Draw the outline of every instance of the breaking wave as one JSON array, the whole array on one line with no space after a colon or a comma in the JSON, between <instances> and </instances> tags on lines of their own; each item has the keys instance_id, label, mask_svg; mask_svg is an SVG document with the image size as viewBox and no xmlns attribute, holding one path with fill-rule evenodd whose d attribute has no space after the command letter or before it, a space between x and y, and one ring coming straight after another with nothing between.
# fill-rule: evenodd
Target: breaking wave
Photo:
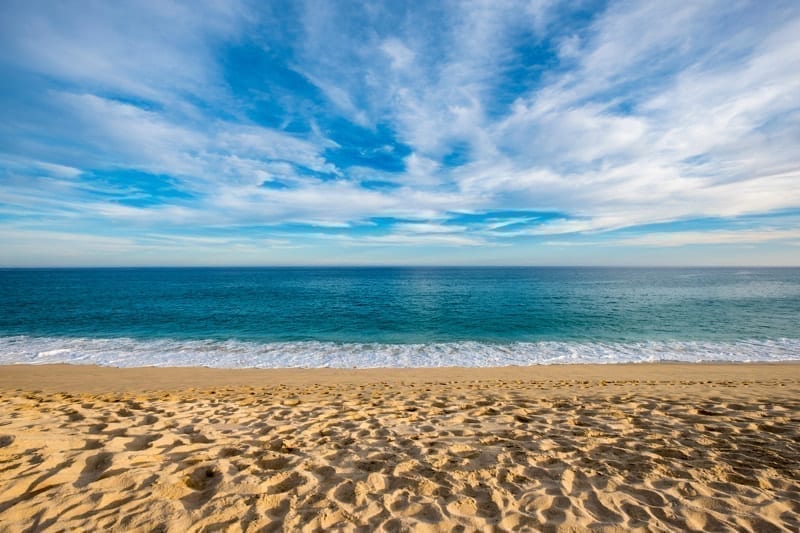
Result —
<instances>
[{"instance_id":1,"label":"breaking wave","mask_svg":"<svg viewBox=\"0 0 800 533\"><path fill-rule=\"evenodd\" d=\"M681 341L656 341L621 343L603 342L526 342L504 343L460 342L413 344L343 343L310 341L261 343L232 340L142 340L130 338L87 338L8 336L0 338L0 364L88 364L119 367L183 367L190 366L224 368L314 368L439 367L483 367L546 364L557 364L671 362L770 362L800 360L800 339L749 340L725 342Z\"/></svg>"}]
</instances>

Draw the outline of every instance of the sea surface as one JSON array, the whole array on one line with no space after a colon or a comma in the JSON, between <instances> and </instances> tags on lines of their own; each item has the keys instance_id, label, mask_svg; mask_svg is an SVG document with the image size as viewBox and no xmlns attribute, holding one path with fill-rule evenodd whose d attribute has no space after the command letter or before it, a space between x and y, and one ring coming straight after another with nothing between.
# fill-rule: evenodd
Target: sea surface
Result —
<instances>
[{"instance_id":1,"label":"sea surface","mask_svg":"<svg viewBox=\"0 0 800 533\"><path fill-rule=\"evenodd\" d=\"M611 363L665 361L800 361L800 268L767 268L562 268L224 268L0 269L0 363L79 363L121 366L298 367L375 367L492 366L560 363Z\"/></svg>"}]
</instances>

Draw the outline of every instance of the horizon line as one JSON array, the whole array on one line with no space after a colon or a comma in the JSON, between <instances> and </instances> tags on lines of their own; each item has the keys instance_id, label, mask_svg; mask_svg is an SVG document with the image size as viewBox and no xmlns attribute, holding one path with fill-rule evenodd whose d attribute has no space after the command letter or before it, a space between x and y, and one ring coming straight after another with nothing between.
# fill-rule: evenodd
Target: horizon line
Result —
<instances>
[{"instance_id":1,"label":"horizon line","mask_svg":"<svg viewBox=\"0 0 800 533\"><path fill-rule=\"evenodd\" d=\"M718 269L722 268L733 269L785 268L789 269L800 268L800 264L794 265L727 265L723 264L715 265L623 265L603 264L593 265L577 264L573 265L567 264L552 265L544 264L532 264L522 265L516 264L498 265L482 264L344 264L289 264L281 265L277 264L251 265L199 265L52 265L0 266L0 270L40 270L49 269L53 270L84 269L204 269L277 269L281 268L296 269L331 268L427 268L577 268L655 268Z\"/></svg>"}]
</instances>

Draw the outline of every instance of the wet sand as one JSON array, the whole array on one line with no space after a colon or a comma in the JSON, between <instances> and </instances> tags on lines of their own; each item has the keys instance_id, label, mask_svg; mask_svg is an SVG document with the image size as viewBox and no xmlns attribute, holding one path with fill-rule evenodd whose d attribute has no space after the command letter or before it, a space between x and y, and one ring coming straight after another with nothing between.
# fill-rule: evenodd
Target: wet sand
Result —
<instances>
[{"instance_id":1,"label":"wet sand","mask_svg":"<svg viewBox=\"0 0 800 533\"><path fill-rule=\"evenodd\" d=\"M513 367L485 369L279 370L119 369L69 365L0 367L0 531L115 530L119 531L408 530L711 530L800 531L800 364L726 365L647 364L643 365Z\"/></svg>"}]
</instances>

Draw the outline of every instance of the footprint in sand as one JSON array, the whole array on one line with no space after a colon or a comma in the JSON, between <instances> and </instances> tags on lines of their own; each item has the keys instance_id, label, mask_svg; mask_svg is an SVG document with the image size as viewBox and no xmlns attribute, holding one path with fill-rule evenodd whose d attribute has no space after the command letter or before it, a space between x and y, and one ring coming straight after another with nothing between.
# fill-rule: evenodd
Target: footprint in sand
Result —
<instances>
[{"instance_id":1,"label":"footprint in sand","mask_svg":"<svg viewBox=\"0 0 800 533\"><path fill-rule=\"evenodd\" d=\"M448 453L454 456L462 458L474 458L480 455L481 451L472 446L464 444L456 444L448 448Z\"/></svg>"},{"instance_id":2,"label":"footprint in sand","mask_svg":"<svg viewBox=\"0 0 800 533\"><path fill-rule=\"evenodd\" d=\"M338 485L333 492L333 499L338 502L350 505L354 504L356 499L355 486L351 480L346 480Z\"/></svg>"},{"instance_id":3,"label":"footprint in sand","mask_svg":"<svg viewBox=\"0 0 800 533\"><path fill-rule=\"evenodd\" d=\"M243 450L238 448L232 447L224 447L219 451L218 456L221 458L227 458L239 456L243 454Z\"/></svg>"},{"instance_id":4,"label":"footprint in sand","mask_svg":"<svg viewBox=\"0 0 800 533\"><path fill-rule=\"evenodd\" d=\"M75 487L80 488L84 487L93 482L98 480L101 476L111 465L113 461L113 454L106 452L102 452L86 458L85 466L79 476L79 478L74 484Z\"/></svg>"},{"instance_id":5,"label":"footprint in sand","mask_svg":"<svg viewBox=\"0 0 800 533\"><path fill-rule=\"evenodd\" d=\"M92 425L88 428L88 432L91 434L97 434L102 432L102 431L108 427L108 423L97 423Z\"/></svg>"},{"instance_id":6,"label":"footprint in sand","mask_svg":"<svg viewBox=\"0 0 800 533\"><path fill-rule=\"evenodd\" d=\"M422 507L411 516L421 522L431 524L436 524L442 521L443 517L441 512L433 504L428 503L420 505Z\"/></svg>"},{"instance_id":7,"label":"footprint in sand","mask_svg":"<svg viewBox=\"0 0 800 533\"><path fill-rule=\"evenodd\" d=\"M186 509L191 510L201 508L211 500L217 492L217 488L222 480L222 475L218 469L211 465L206 465L197 468L183 479L184 484L194 491L180 499Z\"/></svg>"},{"instance_id":8,"label":"footprint in sand","mask_svg":"<svg viewBox=\"0 0 800 533\"><path fill-rule=\"evenodd\" d=\"M87 439L84 443L84 449L87 450L91 450L98 449L103 447L103 442L97 439Z\"/></svg>"},{"instance_id":9,"label":"footprint in sand","mask_svg":"<svg viewBox=\"0 0 800 533\"><path fill-rule=\"evenodd\" d=\"M605 524L619 524L623 521L623 517L601 502L596 493L592 491L584 499L583 503L587 511L598 521Z\"/></svg>"},{"instance_id":10,"label":"footprint in sand","mask_svg":"<svg viewBox=\"0 0 800 533\"><path fill-rule=\"evenodd\" d=\"M290 458L286 456L272 455L264 455L256 461L258 466L267 470L281 470L285 468L290 462Z\"/></svg>"},{"instance_id":11,"label":"footprint in sand","mask_svg":"<svg viewBox=\"0 0 800 533\"><path fill-rule=\"evenodd\" d=\"M355 463L356 468L359 470L370 473L381 471L385 467L383 461L377 460L369 460L365 461L359 461Z\"/></svg>"},{"instance_id":12,"label":"footprint in sand","mask_svg":"<svg viewBox=\"0 0 800 533\"><path fill-rule=\"evenodd\" d=\"M211 466L203 466L196 469L184 479L184 484L191 489L198 491L204 491L220 482L221 475L215 467Z\"/></svg>"},{"instance_id":13,"label":"footprint in sand","mask_svg":"<svg viewBox=\"0 0 800 533\"><path fill-rule=\"evenodd\" d=\"M142 419L139 424L140 425L150 425L154 424L160 420L157 416L150 414L146 414Z\"/></svg>"},{"instance_id":14,"label":"footprint in sand","mask_svg":"<svg viewBox=\"0 0 800 533\"><path fill-rule=\"evenodd\" d=\"M274 494L285 493L302 486L308 483L308 480L302 475L296 472L285 472L277 475L267 482L267 493Z\"/></svg>"},{"instance_id":15,"label":"footprint in sand","mask_svg":"<svg viewBox=\"0 0 800 533\"><path fill-rule=\"evenodd\" d=\"M67 410L69 411L64 411L67 416L67 417L70 422L74 422L81 421L85 419L85 417L77 411L75 410Z\"/></svg>"},{"instance_id":16,"label":"footprint in sand","mask_svg":"<svg viewBox=\"0 0 800 533\"><path fill-rule=\"evenodd\" d=\"M451 514L466 516L473 516L477 514L477 506L475 500L472 498L462 498L447 504L447 509Z\"/></svg>"},{"instance_id":17,"label":"footprint in sand","mask_svg":"<svg viewBox=\"0 0 800 533\"><path fill-rule=\"evenodd\" d=\"M159 434L152 435L143 435L135 437L133 440L125 445L125 448L130 451L141 451L146 449L150 447L152 442L159 439L163 435Z\"/></svg>"}]
</instances>

